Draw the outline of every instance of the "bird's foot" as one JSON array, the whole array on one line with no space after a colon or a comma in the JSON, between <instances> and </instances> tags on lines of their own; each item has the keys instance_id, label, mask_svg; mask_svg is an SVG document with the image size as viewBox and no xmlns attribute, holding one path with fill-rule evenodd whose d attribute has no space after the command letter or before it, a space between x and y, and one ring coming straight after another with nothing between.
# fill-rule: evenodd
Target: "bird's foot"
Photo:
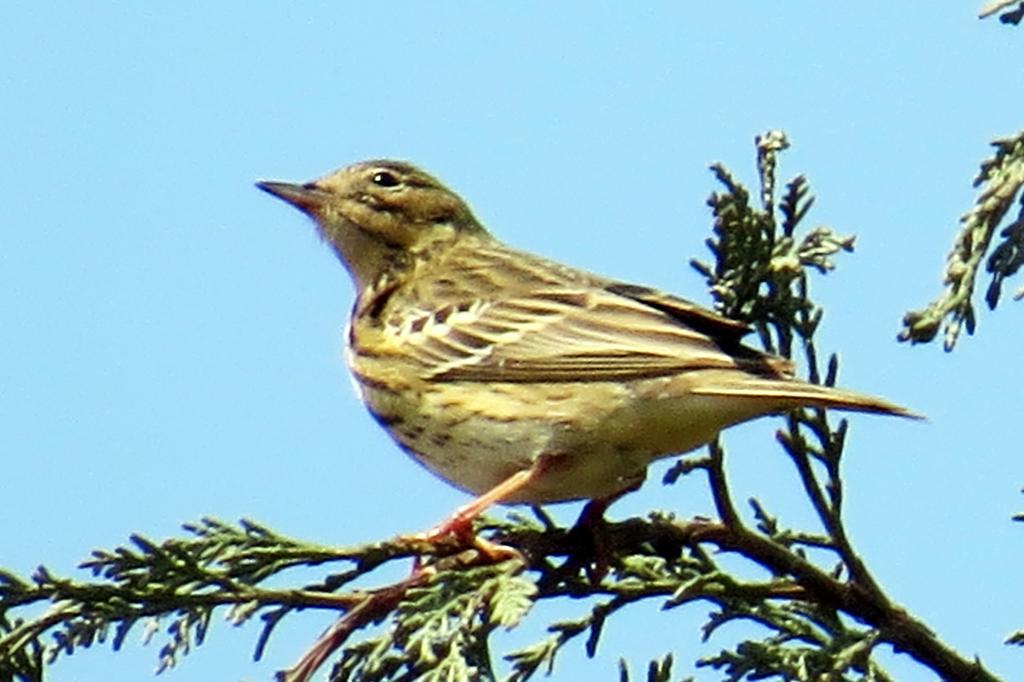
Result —
<instances>
[{"instance_id":1,"label":"bird's foot","mask_svg":"<svg viewBox=\"0 0 1024 682\"><path fill-rule=\"evenodd\" d=\"M410 535L400 536L403 541L428 544L432 548L449 544L455 547L470 547L476 550L489 561L496 563L510 559L525 560L521 552L512 547L489 541L476 533L472 524L482 511L482 507L474 502L460 508L448 518L426 531ZM419 568L419 560L414 566L414 572Z\"/></svg>"}]
</instances>

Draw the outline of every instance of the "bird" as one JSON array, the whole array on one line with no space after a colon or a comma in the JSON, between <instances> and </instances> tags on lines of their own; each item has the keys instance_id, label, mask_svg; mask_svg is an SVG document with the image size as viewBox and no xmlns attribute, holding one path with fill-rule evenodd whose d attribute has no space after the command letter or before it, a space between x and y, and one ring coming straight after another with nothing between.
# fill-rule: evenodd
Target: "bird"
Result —
<instances>
[{"instance_id":1,"label":"bird","mask_svg":"<svg viewBox=\"0 0 1024 682\"><path fill-rule=\"evenodd\" d=\"M305 184L261 180L256 186L307 214L350 273L356 291L347 331L345 357L365 406L404 451L438 477L476 497L422 537L472 536L472 521L492 504L545 504L585 499L600 509L641 484L652 461L698 449L731 425L801 407L831 408L914 418L916 414L882 398L798 380L792 361L743 345L749 326L672 294L594 274L510 247L492 235L458 194L418 167L404 161L371 160L355 163Z\"/></svg>"}]
</instances>

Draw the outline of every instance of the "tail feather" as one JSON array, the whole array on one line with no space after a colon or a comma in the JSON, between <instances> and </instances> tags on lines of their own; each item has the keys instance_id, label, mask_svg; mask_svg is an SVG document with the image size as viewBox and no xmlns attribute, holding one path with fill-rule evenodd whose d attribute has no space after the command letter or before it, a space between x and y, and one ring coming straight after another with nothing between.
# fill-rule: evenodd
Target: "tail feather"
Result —
<instances>
[{"instance_id":1,"label":"tail feather","mask_svg":"<svg viewBox=\"0 0 1024 682\"><path fill-rule=\"evenodd\" d=\"M837 388L803 382L797 380L785 381L767 379L745 378L744 382L733 385L714 385L695 388L692 393L701 395L758 398L766 400L778 399L779 410L807 407L829 408L897 416L912 419L924 419L923 415L918 414L904 407L878 397Z\"/></svg>"}]
</instances>

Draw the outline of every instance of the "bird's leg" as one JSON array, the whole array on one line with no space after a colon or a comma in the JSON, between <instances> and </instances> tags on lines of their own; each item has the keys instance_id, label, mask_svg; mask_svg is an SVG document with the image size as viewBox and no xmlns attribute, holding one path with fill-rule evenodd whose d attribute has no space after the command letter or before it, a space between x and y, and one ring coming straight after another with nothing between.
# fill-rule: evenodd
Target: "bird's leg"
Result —
<instances>
[{"instance_id":1,"label":"bird's leg","mask_svg":"<svg viewBox=\"0 0 1024 682\"><path fill-rule=\"evenodd\" d=\"M502 502L543 474L548 469L550 458L540 457L530 468L518 471L485 493L468 503L460 507L449 517L429 530L412 536L415 540L435 543L452 536L464 544L471 544L492 559L497 560L522 556L515 549L490 542L476 535L473 531L473 521L481 514L494 504Z\"/></svg>"},{"instance_id":2,"label":"bird's leg","mask_svg":"<svg viewBox=\"0 0 1024 682\"><path fill-rule=\"evenodd\" d=\"M493 488L470 502L458 508L445 520L419 536L424 540L435 541L451 535L464 540L469 539L472 534L472 524L474 520L491 506L502 501L528 483L535 474L534 468L518 471Z\"/></svg>"},{"instance_id":3,"label":"bird's leg","mask_svg":"<svg viewBox=\"0 0 1024 682\"><path fill-rule=\"evenodd\" d=\"M605 534L606 521L603 516L608 507L623 496L638 489L642 484L642 479L631 484L619 491L607 497L588 501L570 532L585 536L585 541L589 541L591 557L582 565L592 585L598 585L607 573L609 568L608 549Z\"/></svg>"}]
</instances>

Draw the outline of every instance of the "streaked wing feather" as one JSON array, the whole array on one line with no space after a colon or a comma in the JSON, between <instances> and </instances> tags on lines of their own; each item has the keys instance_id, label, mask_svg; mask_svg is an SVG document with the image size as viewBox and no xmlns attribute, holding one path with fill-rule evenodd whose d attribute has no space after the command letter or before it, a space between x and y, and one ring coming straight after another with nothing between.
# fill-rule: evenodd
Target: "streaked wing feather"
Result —
<instances>
[{"instance_id":1,"label":"streaked wing feather","mask_svg":"<svg viewBox=\"0 0 1024 682\"><path fill-rule=\"evenodd\" d=\"M696 369L741 368L767 375L782 376L789 366L748 349L738 353L731 350L746 327L711 314L698 318L699 309L686 307L686 314L670 314L661 307L608 289L580 288L532 292L530 296L501 301L448 308L404 321L398 333L405 352L418 359L424 370L424 377L434 381L475 381L526 382L627 380L669 375ZM684 323L683 318L699 320L700 330ZM709 335L713 331L719 331L725 338Z\"/></svg>"}]
</instances>

